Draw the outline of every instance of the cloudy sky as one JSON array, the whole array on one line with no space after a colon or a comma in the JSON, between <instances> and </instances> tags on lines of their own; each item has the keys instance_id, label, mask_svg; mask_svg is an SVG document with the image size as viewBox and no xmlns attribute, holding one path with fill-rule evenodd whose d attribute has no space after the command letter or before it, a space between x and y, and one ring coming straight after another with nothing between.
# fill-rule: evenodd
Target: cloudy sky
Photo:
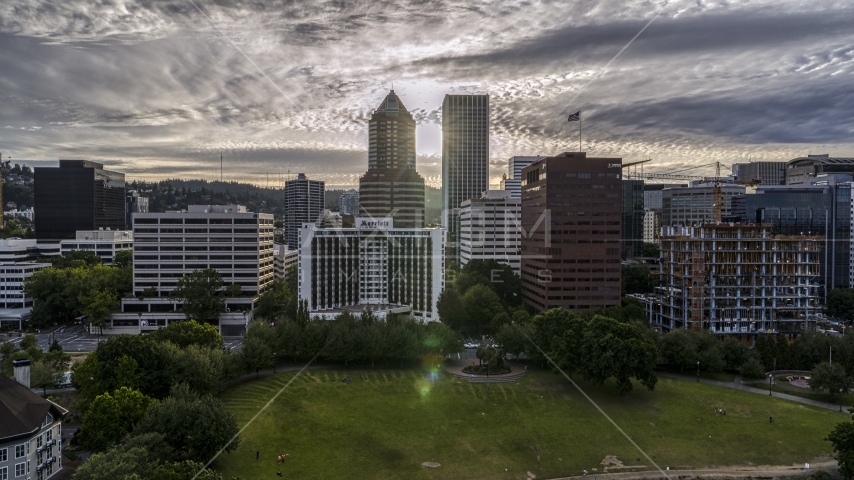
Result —
<instances>
[{"instance_id":1,"label":"cloudy sky","mask_svg":"<svg viewBox=\"0 0 854 480\"><path fill-rule=\"evenodd\" d=\"M547 155L578 148L578 123L566 123L566 113L582 110L584 148L590 155L620 157L628 160L653 159L646 171L669 172L697 165L696 173L709 173L706 163L789 159L812 152L854 157L854 5L849 1L815 0L497 0L482 3L457 0L366 1L272 0L3 0L0 4L0 152L14 160L55 161L61 157L100 160L133 179L218 178L220 151L226 160L225 178L272 186L288 173L304 172L333 186L355 185L367 166L367 120L392 85L417 119L418 170L433 185L441 185L441 100L446 93L490 93L492 183L497 183L511 155ZM653 22L614 60L615 56L654 18Z\"/></svg>"}]
</instances>

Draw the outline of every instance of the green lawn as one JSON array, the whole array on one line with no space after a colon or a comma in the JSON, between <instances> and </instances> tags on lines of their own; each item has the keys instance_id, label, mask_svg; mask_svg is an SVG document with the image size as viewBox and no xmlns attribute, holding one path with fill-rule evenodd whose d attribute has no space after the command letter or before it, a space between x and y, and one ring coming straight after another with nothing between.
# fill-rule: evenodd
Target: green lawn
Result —
<instances>
[{"instance_id":1,"label":"green lawn","mask_svg":"<svg viewBox=\"0 0 854 480\"><path fill-rule=\"evenodd\" d=\"M286 478L324 479L337 478L523 478L529 470L540 478L579 475L583 469L602 472L601 461L608 455L615 455L626 465L650 465L564 378L547 372L531 371L519 382L504 384L473 384L442 374L434 381L428 380L426 370L307 370L243 433L239 450L221 456L214 465L227 478L234 476L244 479L273 478L280 467ZM830 459L830 443L823 440L836 423L848 419L847 415L741 391L677 380L661 379L653 393L637 387L631 394L620 396L613 385L599 387L583 386L591 396L662 467L680 468L756 464L790 464ZM221 398L237 416L241 427L294 375L293 371L238 385L222 393ZM276 455L291 454L285 465L277 468ZM439 462L442 467L431 469L421 467L422 462ZM713 413L716 407L727 408L726 417ZM346 374L353 380L348 386L340 381ZM261 460L255 460L256 451L261 451Z\"/></svg>"}]
</instances>

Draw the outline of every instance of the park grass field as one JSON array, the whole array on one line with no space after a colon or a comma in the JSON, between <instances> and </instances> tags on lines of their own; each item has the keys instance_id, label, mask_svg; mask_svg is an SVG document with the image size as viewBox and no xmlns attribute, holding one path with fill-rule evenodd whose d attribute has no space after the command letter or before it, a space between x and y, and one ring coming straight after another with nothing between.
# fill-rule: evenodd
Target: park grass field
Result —
<instances>
[{"instance_id":1,"label":"park grass field","mask_svg":"<svg viewBox=\"0 0 854 480\"><path fill-rule=\"evenodd\" d=\"M243 432L239 449L219 457L213 466L227 478L238 477L244 479L275 478L278 469L288 478L314 479L449 478L526 478L529 470L539 479L603 472L602 459L613 454L627 467L654 468L594 407L560 376L544 371L531 371L518 382L499 384L476 384L415 368L398 370L306 370ZM760 395L686 381L661 378L653 393L636 386L632 393L620 397L613 385L598 387L582 383L582 388L662 467L678 468L747 465L787 465L831 459L831 445L824 439L836 423L851 418L846 415ZM288 372L250 381L224 391L220 396L242 427L296 373ZM275 456L287 452L289 459L279 467ZM438 468L422 468L423 461L440 463ZM714 408L726 408L727 416L716 415ZM347 375L353 380L349 385L340 381Z\"/></svg>"}]
</instances>

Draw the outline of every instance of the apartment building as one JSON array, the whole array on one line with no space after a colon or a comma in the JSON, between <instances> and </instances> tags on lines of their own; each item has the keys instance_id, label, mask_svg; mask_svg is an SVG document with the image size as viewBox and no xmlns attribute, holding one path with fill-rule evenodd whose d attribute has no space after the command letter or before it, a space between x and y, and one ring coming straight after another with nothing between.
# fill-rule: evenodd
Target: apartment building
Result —
<instances>
[{"instance_id":1,"label":"apartment building","mask_svg":"<svg viewBox=\"0 0 854 480\"><path fill-rule=\"evenodd\" d=\"M748 337L763 333L783 334L792 337L815 327L815 315L821 311L821 256L824 237L815 235L775 235L771 224L707 224L698 227L674 228L661 238L661 270L663 286L656 289L661 296L658 310L660 326L666 329L687 328Z\"/></svg>"},{"instance_id":2,"label":"apartment building","mask_svg":"<svg viewBox=\"0 0 854 480\"><path fill-rule=\"evenodd\" d=\"M519 275L521 270L521 232L520 227L521 199L513 196L511 191L503 190L490 190L482 193L481 197L462 201L460 213L460 241L461 267L473 260L494 260L509 266Z\"/></svg>"},{"instance_id":3,"label":"apartment building","mask_svg":"<svg viewBox=\"0 0 854 480\"><path fill-rule=\"evenodd\" d=\"M432 228L394 228L393 219L356 218L356 228L322 229L312 224L305 224L300 231L299 272L299 298L308 301L310 312L330 319L346 310L357 312L368 307L381 315L391 313L408 313L422 321L435 321L439 319L436 304L444 286L444 258L445 234L443 230Z\"/></svg>"},{"instance_id":4,"label":"apartment building","mask_svg":"<svg viewBox=\"0 0 854 480\"><path fill-rule=\"evenodd\" d=\"M267 289L274 277L273 215L248 212L243 205L191 205L185 212L134 214L134 241L133 292L136 297L122 299L120 313L113 314L111 322L103 333L110 334L146 332L165 326L171 321L185 320L180 301L169 296L181 277L194 271L210 268L214 269L221 275L226 286L235 284L241 287L241 296L226 298L226 312L221 314L217 323L221 333L228 336L241 334L252 317L254 302L258 295Z\"/></svg>"}]
</instances>

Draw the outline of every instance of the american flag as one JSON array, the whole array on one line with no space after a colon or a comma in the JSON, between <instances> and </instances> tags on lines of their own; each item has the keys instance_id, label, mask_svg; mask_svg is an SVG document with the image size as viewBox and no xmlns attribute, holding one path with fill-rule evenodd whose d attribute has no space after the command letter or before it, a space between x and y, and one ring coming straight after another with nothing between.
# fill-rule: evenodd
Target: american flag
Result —
<instances>
[{"instance_id":1,"label":"american flag","mask_svg":"<svg viewBox=\"0 0 854 480\"><path fill-rule=\"evenodd\" d=\"M568 116L568 120L569 122L580 121L580 111L577 112Z\"/></svg>"}]
</instances>

